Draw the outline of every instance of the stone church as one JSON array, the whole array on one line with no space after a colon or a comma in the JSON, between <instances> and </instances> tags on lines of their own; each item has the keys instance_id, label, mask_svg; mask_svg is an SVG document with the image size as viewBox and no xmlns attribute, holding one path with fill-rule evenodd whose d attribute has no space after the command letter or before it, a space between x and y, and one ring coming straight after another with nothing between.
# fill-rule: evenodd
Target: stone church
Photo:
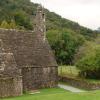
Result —
<instances>
[{"instance_id":1,"label":"stone church","mask_svg":"<svg viewBox=\"0 0 100 100\"><path fill-rule=\"evenodd\" d=\"M8 29L0 29L0 97L18 96L23 94L24 91L28 91L35 90L41 88L55 87L57 86L58 78L58 67L53 53L47 39L45 34L46 30L45 21L45 15L42 6L38 5L37 10L35 21L35 26L34 31L23 31Z\"/></svg>"}]
</instances>

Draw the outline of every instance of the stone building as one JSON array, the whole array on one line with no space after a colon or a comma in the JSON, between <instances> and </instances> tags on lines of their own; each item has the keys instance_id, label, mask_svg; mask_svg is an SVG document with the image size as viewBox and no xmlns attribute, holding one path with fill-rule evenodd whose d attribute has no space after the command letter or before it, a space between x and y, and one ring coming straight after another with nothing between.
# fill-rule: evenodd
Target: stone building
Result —
<instances>
[{"instance_id":1,"label":"stone building","mask_svg":"<svg viewBox=\"0 0 100 100\"><path fill-rule=\"evenodd\" d=\"M53 54L50 46L45 35L46 30L45 23L45 15L42 7L40 6L38 6L36 16L35 23L35 27L33 32L31 31L22 31L14 30L0 29L0 97L4 97L21 95L23 92L24 91L29 91L41 88L52 87L53 87L57 86L58 78L58 69L57 64L55 58Z\"/></svg>"},{"instance_id":2,"label":"stone building","mask_svg":"<svg viewBox=\"0 0 100 100\"><path fill-rule=\"evenodd\" d=\"M23 91L22 88L22 81L21 70L17 68L17 67L13 54L14 53L6 52L3 46L3 43L1 39L0 41L0 97L16 96L17 96L21 95Z\"/></svg>"}]
</instances>

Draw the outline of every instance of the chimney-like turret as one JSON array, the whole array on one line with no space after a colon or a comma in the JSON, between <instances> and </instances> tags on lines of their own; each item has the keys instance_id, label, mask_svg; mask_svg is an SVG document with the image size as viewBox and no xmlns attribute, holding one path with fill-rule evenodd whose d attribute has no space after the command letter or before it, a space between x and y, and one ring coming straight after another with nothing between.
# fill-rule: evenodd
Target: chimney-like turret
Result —
<instances>
[{"instance_id":1,"label":"chimney-like turret","mask_svg":"<svg viewBox=\"0 0 100 100\"><path fill-rule=\"evenodd\" d=\"M35 21L35 27L34 31L40 36L41 36L42 39L45 40L46 31L45 18L44 8L40 5L37 7L37 9Z\"/></svg>"}]
</instances>

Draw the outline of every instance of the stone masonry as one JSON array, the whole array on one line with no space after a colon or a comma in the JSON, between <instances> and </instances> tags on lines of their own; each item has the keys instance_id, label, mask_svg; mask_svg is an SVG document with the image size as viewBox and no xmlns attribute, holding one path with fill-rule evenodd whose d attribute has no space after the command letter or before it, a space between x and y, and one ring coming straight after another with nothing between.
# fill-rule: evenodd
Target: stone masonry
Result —
<instances>
[{"instance_id":1,"label":"stone masonry","mask_svg":"<svg viewBox=\"0 0 100 100\"><path fill-rule=\"evenodd\" d=\"M41 88L52 87L56 87L58 82L58 66L56 62L55 58L47 39L45 33L46 35L45 16L44 11L42 6L38 5L37 10L35 22L35 26L34 31L21 31L9 29L0 29L0 97L16 96L21 95L22 95L23 91L28 91L35 90Z\"/></svg>"}]
</instances>

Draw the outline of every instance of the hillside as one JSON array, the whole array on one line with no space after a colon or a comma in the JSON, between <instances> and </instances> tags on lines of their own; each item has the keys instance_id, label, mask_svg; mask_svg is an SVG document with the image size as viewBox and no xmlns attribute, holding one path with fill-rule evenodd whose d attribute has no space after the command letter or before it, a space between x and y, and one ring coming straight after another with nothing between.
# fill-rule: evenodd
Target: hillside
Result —
<instances>
[{"instance_id":1,"label":"hillside","mask_svg":"<svg viewBox=\"0 0 100 100\"><path fill-rule=\"evenodd\" d=\"M14 21L15 19L15 21L18 26L22 26L29 30L33 28L32 24L33 24L34 21L32 21L34 17L37 5L38 4L35 4L31 2L29 1L31 0L0 0L0 22L1 24L3 20L7 20L9 22L13 19ZM55 29L59 29L61 30L63 28L69 29L73 31L77 32L86 36L86 35L89 36L93 36L95 35L93 31L89 29L85 28L81 26L77 23L71 21L63 18L60 16L52 12L50 12L46 9L47 25L47 30Z\"/></svg>"},{"instance_id":2,"label":"hillside","mask_svg":"<svg viewBox=\"0 0 100 100\"><path fill-rule=\"evenodd\" d=\"M63 64L69 64L73 62L74 55L77 51L78 48L83 45L84 42L88 40L93 40L97 33L94 31L93 31L90 29L80 26L79 24L64 18L63 18L55 13L53 12L48 11L50 10L45 9L46 17L47 35L47 37L51 46L55 53L58 63ZM0 0L0 27L3 28L14 28L18 29L33 30L34 28L34 19L36 11L38 4L33 4L35 3L30 2L30 0Z\"/></svg>"}]
</instances>

